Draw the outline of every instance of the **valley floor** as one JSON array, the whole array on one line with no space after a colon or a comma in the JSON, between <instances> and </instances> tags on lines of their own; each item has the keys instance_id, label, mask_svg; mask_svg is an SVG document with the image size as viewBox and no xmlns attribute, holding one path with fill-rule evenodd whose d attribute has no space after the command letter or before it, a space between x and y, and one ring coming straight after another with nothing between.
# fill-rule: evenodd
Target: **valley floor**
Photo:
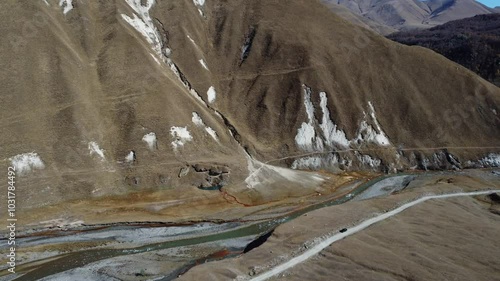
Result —
<instances>
[{"instance_id":1,"label":"valley floor","mask_svg":"<svg viewBox=\"0 0 500 281\"><path fill-rule=\"evenodd\" d=\"M488 195L493 190L500 191L499 170L467 170L455 172L436 172L383 176L364 184L360 181L347 183L329 195L298 198L293 202L263 206L244 220L222 223L195 223L173 226L163 226L159 224L101 226L73 232L61 230L26 236L20 241L22 262L18 266L19 275L0 275L0 280L64 280L70 278L77 280L170 280L178 277L182 280L245 280L255 278L259 280L271 279L302 280L442 280L450 277L459 280L498 280L500 240L500 204L497 197ZM243 254L245 247L261 235L274 230L268 239L261 239L263 243ZM464 193L462 197L423 199L432 194L455 194Z\"/></svg>"},{"instance_id":2,"label":"valley floor","mask_svg":"<svg viewBox=\"0 0 500 281\"><path fill-rule=\"evenodd\" d=\"M195 280L204 274L215 280L302 280L499 280L500 225L498 196L488 196L483 192L467 194L472 196L438 198L421 202L399 213L409 203L430 194L454 194L487 189L499 191L500 181L497 177L469 171L465 173L441 174L419 177L409 184L403 192L386 197L374 198L363 201L351 201L345 204L319 209L278 227L265 244L251 252L230 260L205 264L193 269L183 276L180 280ZM381 217L386 218L355 234L349 232L364 225L367 220L376 221ZM332 244L336 237L342 239ZM393 216L390 210L398 214Z\"/></svg>"}]
</instances>

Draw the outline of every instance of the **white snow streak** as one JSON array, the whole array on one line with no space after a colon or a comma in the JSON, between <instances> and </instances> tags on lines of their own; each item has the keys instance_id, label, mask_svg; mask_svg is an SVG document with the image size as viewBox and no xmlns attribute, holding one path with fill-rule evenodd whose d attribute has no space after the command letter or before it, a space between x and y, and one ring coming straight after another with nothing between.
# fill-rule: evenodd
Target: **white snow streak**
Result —
<instances>
[{"instance_id":1,"label":"white snow streak","mask_svg":"<svg viewBox=\"0 0 500 281\"><path fill-rule=\"evenodd\" d=\"M308 122L311 123L312 123L315 117L314 116L314 105L312 104L311 97L311 88L307 87L308 86L303 85L304 93L304 104L306 109L306 113L308 118Z\"/></svg>"},{"instance_id":2,"label":"white snow streak","mask_svg":"<svg viewBox=\"0 0 500 281\"><path fill-rule=\"evenodd\" d=\"M204 129L215 141L219 141L218 136L215 130L205 124L199 114L195 112L193 112L192 115L192 122L198 127L204 128Z\"/></svg>"},{"instance_id":3,"label":"white snow streak","mask_svg":"<svg viewBox=\"0 0 500 281\"><path fill-rule=\"evenodd\" d=\"M195 125L200 127L204 127L205 125L203 121L199 115L198 113L194 112L192 114L192 121Z\"/></svg>"},{"instance_id":4,"label":"white snow streak","mask_svg":"<svg viewBox=\"0 0 500 281\"><path fill-rule=\"evenodd\" d=\"M297 133L295 140L297 145L301 150L309 152L322 152L326 146L331 149L340 148L348 148L354 142L360 144L368 142L372 142L381 146L389 146L390 142L387 136L381 127L376 117L375 110L372 103L368 101L369 112L369 116L364 112L364 118L361 122L358 130L357 137L353 140L348 139L344 131L339 129L337 125L331 120L331 116L328 107L328 100L326 92L319 92L320 100L320 107L322 111L322 120L318 125L322 132L323 138L316 133L316 123L314 106L311 100L311 89L303 84L304 92L304 104L307 116L307 122L303 122ZM367 122L370 121L374 124L375 129Z\"/></svg>"},{"instance_id":5,"label":"white snow streak","mask_svg":"<svg viewBox=\"0 0 500 281\"><path fill-rule=\"evenodd\" d=\"M206 63L203 59L200 59L199 61L202 66L207 70L209 70L209 69Z\"/></svg>"},{"instance_id":6,"label":"white snow streak","mask_svg":"<svg viewBox=\"0 0 500 281\"><path fill-rule=\"evenodd\" d=\"M96 154L102 159L100 160L105 160L104 150L100 148L98 144L94 141L92 141L88 143L88 148L90 152L90 155Z\"/></svg>"},{"instance_id":7,"label":"white snow streak","mask_svg":"<svg viewBox=\"0 0 500 281\"><path fill-rule=\"evenodd\" d=\"M35 169L44 169L45 167L44 163L43 162L37 153L33 152L29 153L26 153L17 155L9 159L17 174L21 175Z\"/></svg>"},{"instance_id":8,"label":"white snow streak","mask_svg":"<svg viewBox=\"0 0 500 281\"><path fill-rule=\"evenodd\" d=\"M143 136L142 141L146 142L150 150L152 150L156 149L157 145L157 138L155 133L153 132L152 132Z\"/></svg>"},{"instance_id":9,"label":"white snow streak","mask_svg":"<svg viewBox=\"0 0 500 281\"><path fill-rule=\"evenodd\" d=\"M62 9L63 7L63 14L65 15L70 11L74 8L73 7L72 0L61 0L59 1L59 5ZM47 1L46 4L48 5Z\"/></svg>"},{"instance_id":10,"label":"white snow streak","mask_svg":"<svg viewBox=\"0 0 500 281\"><path fill-rule=\"evenodd\" d=\"M158 58L155 58L157 57L153 54L150 54L153 59L154 59L157 64L161 65L160 60L159 62Z\"/></svg>"},{"instance_id":11,"label":"white snow streak","mask_svg":"<svg viewBox=\"0 0 500 281\"><path fill-rule=\"evenodd\" d=\"M311 89L303 84L304 94L304 104L307 116L307 122L303 122L297 132L295 138L295 142L300 150L307 152L324 152L325 150L346 149L368 143L374 143L380 146L390 146L390 141L378 122L373 104L368 101L369 116L363 111L364 117L359 126L356 137L352 140L348 139L344 131L339 129L337 125L332 121L328 105L328 100L327 95L324 91L319 93L322 115L321 124L316 120L315 109L311 99ZM338 164L349 165L350 160L343 159L335 161L328 156L316 156L312 157L306 157L298 159L292 164L292 168L297 169L302 169L306 168L318 170L322 167L332 167L340 165ZM364 165L374 168L378 167L382 162L378 159L373 158L368 155L357 155L358 160ZM322 135L317 131L318 127Z\"/></svg>"},{"instance_id":12,"label":"white snow streak","mask_svg":"<svg viewBox=\"0 0 500 281\"><path fill-rule=\"evenodd\" d=\"M121 15L123 19L129 23L133 27L146 39L149 44L151 44L156 54L162 56L162 43L160 34L155 26L151 17L149 11L154 4L155 0L146 0L146 6L142 6L141 0L125 0L130 7L134 10L133 17L130 17L124 14Z\"/></svg>"},{"instance_id":13,"label":"white snow streak","mask_svg":"<svg viewBox=\"0 0 500 281\"><path fill-rule=\"evenodd\" d=\"M311 152L316 151L323 151L323 144L322 139L316 136L316 132L314 126L316 121L314 115L314 106L311 100L311 89L303 84L304 98L304 105L305 105L308 122L303 122L301 126L298 130L295 139L296 143L298 147L305 151Z\"/></svg>"},{"instance_id":14,"label":"white snow streak","mask_svg":"<svg viewBox=\"0 0 500 281\"><path fill-rule=\"evenodd\" d=\"M170 58L167 58L167 63L173 73L180 79L180 72L177 67Z\"/></svg>"},{"instance_id":15,"label":"white snow streak","mask_svg":"<svg viewBox=\"0 0 500 281\"><path fill-rule=\"evenodd\" d=\"M190 89L189 91L192 96L201 103L207 107L208 107L204 100L201 97L194 89Z\"/></svg>"},{"instance_id":16,"label":"white snow streak","mask_svg":"<svg viewBox=\"0 0 500 281\"><path fill-rule=\"evenodd\" d=\"M456 197L471 196L491 194L500 192L500 190L490 190L488 191L467 192L439 195L435 195L425 196L414 201L403 205L393 210L362 222L342 233L336 233L306 251L284 263L250 280L253 281L261 281L266 280L277 274L278 274L294 266L303 262L319 253L324 249L330 246L331 244L363 230L374 224L389 218L411 207L429 200L432 199L442 199Z\"/></svg>"},{"instance_id":17,"label":"white snow streak","mask_svg":"<svg viewBox=\"0 0 500 281\"><path fill-rule=\"evenodd\" d=\"M367 113L363 112L365 118L361 121L355 141L359 144L364 143L362 142L369 143L374 143L380 146L389 146L390 142L387 136L381 127L376 117L375 111L373 106L371 102L368 102L369 108L369 117L371 117L371 122L375 125L375 129L368 123L368 119Z\"/></svg>"},{"instance_id":18,"label":"white snow streak","mask_svg":"<svg viewBox=\"0 0 500 281\"><path fill-rule=\"evenodd\" d=\"M208 89L207 93L208 101L209 103L213 103L216 99L216 92L214 87L212 86Z\"/></svg>"},{"instance_id":19,"label":"white snow streak","mask_svg":"<svg viewBox=\"0 0 500 281\"><path fill-rule=\"evenodd\" d=\"M197 46L196 42L192 39L190 35L187 35L187 38L196 46Z\"/></svg>"},{"instance_id":20,"label":"white snow streak","mask_svg":"<svg viewBox=\"0 0 500 281\"><path fill-rule=\"evenodd\" d=\"M370 115L372 118L372 120L374 123L378 132L375 138L376 143L377 143L382 146L386 146L390 145L390 144L389 140L385 133L382 129L376 117L375 109L370 101L368 103L370 111Z\"/></svg>"},{"instance_id":21,"label":"white snow streak","mask_svg":"<svg viewBox=\"0 0 500 281\"><path fill-rule=\"evenodd\" d=\"M210 127L206 126L208 127L205 127L206 132L216 141L218 141L218 139L219 141L218 136L215 130Z\"/></svg>"},{"instance_id":22,"label":"white snow streak","mask_svg":"<svg viewBox=\"0 0 500 281\"><path fill-rule=\"evenodd\" d=\"M172 126L170 130L172 138L174 139L171 143L173 148L176 149L182 147L188 142L192 141L193 139L190 133L187 128L188 127L180 127Z\"/></svg>"},{"instance_id":23,"label":"white snow streak","mask_svg":"<svg viewBox=\"0 0 500 281\"><path fill-rule=\"evenodd\" d=\"M133 162L136 158L135 153L134 151L130 151L128 155L125 157L125 161L128 163Z\"/></svg>"},{"instance_id":24,"label":"white snow streak","mask_svg":"<svg viewBox=\"0 0 500 281\"><path fill-rule=\"evenodd\" d=\"M345 132L337 129L337 125L332 122L330 118L330 113L327 106L327 97L325 92L321 92L320 95L321 103L320 101L320 106L322 110L323 114L322 122L319 127L322 129L325 139L325 143L330 147L339 146L343 148L349 147L350 143L346 136Z\"/></svg>"}]
</instances>

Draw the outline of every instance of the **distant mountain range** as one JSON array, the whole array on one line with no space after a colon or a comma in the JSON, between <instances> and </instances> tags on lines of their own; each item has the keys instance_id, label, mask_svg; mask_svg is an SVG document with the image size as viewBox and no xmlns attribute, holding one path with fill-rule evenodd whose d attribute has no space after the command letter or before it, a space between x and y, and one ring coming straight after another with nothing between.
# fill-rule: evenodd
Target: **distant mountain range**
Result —
<instances>
[{"instance_id":1,"label":"distant mountain range","mask_svg":"<svg viewBox=\"0 0 500 281\"><path fill-rule=\"evenodd\" d=\"M418 28L427 28L442 24L450 21L470 17L481 14L487 14L499 12L500 8L489 8L474 0L430 0L426 1L414 0L321 0L336 11L339 5L346 8L356 15L364 18L362 21L373 29L383 34L388 34L395 30L406 30Z\"/></svg>"},{"instance_id":2,"label":"distant mountain range","mask_svg":"<svg viewBox=\"0 0 500 281\"><path fill-rule=\"evenodd\" d=\"M470 18L448 22L448 23L426 30L416 30L392 34L388 37L395 41L408 45L417 45L429 48L466 67L500 87L500 14L496 13L487 15L480 15Z\"/></svg>"}]
</instances>

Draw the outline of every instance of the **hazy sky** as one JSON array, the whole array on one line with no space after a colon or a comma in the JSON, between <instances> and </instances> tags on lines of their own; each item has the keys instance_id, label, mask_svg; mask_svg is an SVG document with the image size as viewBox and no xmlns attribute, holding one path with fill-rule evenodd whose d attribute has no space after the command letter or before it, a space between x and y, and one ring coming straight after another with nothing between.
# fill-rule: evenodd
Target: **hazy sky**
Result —
<instances>
[{"instance_id":1,"label":"hazy sky","mask_svg":"<svg viewBox=\"0 0 500 281\"><path fill-rule=\"evenodd\" d=\"M487 6L492 7L500 6L500 0L477 0L477 1L482 3Z\"/></svg>"}]
</instances>

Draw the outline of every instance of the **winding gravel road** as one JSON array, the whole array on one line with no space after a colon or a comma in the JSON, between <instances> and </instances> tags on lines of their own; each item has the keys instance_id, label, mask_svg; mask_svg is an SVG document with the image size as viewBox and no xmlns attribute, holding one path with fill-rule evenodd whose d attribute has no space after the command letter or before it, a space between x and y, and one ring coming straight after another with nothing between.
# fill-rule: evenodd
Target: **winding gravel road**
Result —
<instances>
[{"instance_id":1,"label":"winding gravel road","mask_svg":"<svg viewBox=\"0 0 500 281\"><path fill-rule=\"evenodd\" d=\"M270 270L259 275L252 279L252 281L259 281L266 280L271 277L285 271L294 266L305 261L315 255L319 253L324 249L333 243L367 228L368 227L374 224L389 218L411 207L432 199L442 199L456 197L486 195L500 192L500 190L488 190L486 191L467 192L459 193L454 193L439 195L431 195L425 196L411 202L405 204L393 210L362 222L342 233L337 233L329 237L318 244L299 255L280 265L275 267Z\"/></svg>"}]
</instances>

